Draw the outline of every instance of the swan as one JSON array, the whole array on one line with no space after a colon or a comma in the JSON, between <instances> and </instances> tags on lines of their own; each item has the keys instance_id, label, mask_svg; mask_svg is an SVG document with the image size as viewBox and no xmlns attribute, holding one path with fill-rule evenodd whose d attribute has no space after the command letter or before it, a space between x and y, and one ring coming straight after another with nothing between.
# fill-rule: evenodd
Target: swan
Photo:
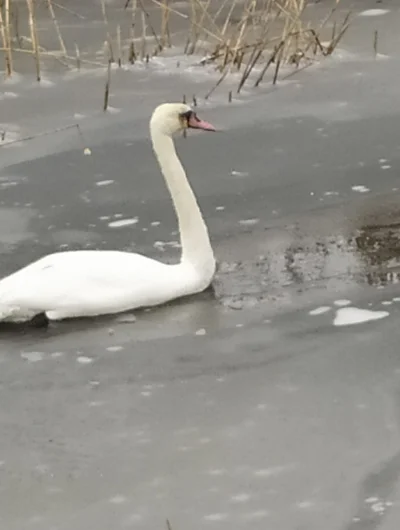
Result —
<instances>
[{"instance_id":1,"label":"swan","mask_svg":"<svg viewBox=\"0 0 400 530\"><path fill-rule=\"evenodd\" d=\"M0 322L27 322L40 315L49 320L59 320L78 317L92 317L123 312L137 308L155 306L180 297L201 292L209 286L214 276L216 264L207 228L193 192L176 152L173 140L173 134L188 128L216 131L212 125L200 119L188 105L179 103L164 103L155 108L150 120L150 133L153 149L171 197L178 221L182 249L180 262L176 264L166 264L139 254L113 250L85 250L58 252L45 256L0 280Z\"/></svg>"}]
</instances>

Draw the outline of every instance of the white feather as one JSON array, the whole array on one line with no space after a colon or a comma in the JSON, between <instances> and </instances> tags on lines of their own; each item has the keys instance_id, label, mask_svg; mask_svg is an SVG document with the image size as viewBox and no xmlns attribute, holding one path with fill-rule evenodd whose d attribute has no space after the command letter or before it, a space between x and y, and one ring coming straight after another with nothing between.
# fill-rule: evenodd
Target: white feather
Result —
<instances>
[{"instance_id":1,"label":"white feather","mask_svg":"<svg viewBox=\"0 0 400 530\"><path fill-rule=\"evenodd\" d=\"M185 104L163 104L156 109L151 120L151 135L154 149L171 195L177 215L181 234L182 250L181 263L174 265L165 264L138 254L116 251L73 251L51 254L23 268L0 281L0 320L19 322L29 320L38 313L45 313L51 319L58 320L71 317L92 316L117 313L140 307L157 305L182 296L203 291L210 283L215 271L215 261L206 227L182 166L176 154L171 135L182 127L178 116L189 109Z\"/></svg>"}]
</instances>

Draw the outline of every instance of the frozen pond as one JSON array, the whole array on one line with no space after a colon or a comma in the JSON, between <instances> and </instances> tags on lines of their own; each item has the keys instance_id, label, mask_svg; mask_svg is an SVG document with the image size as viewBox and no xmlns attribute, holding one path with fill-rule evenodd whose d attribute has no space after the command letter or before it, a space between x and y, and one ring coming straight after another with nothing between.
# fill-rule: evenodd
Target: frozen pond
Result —
<instances>
[{"instance_id":1,"label":"frozen pond","mask_svg":"<svg viewBox=\"0 0 400 530\"><path fill-rule=\"evenodd\" d=\"M179 256L179 239L173 211L148 140L148 116L158 103L196 94L201 114L221 129L215 136L192 134L176 143L208 224L219 266L213 288L201 295L153 310L117 317L55 323L46 328L0 329L0 527L10 530L164 529L168 517L174 530L214 528L294 530L398 530L400 458L399 448L400 366L398 347L400 228L399 59L393 50L399 34L392 31L400 15L395 3L354 2L361 15L337 56L298 74L275 89L248 90L228 104L229 81L205 103L211 73L194 71L188 64L170 74L167 58L147 68L114 70L109 113L101 112L105 71L70 73L47 71L42 87L25 73L0 86L4 143L45 133L37 138L0 147L0 273L1 277L53 250L90 248L134 250L170 262ZM376 27L388 29L380 42L382 57L372 56L372 35ZM368 35L371 50L364 50L364 35Z\"/></svg>"}]
</instances>

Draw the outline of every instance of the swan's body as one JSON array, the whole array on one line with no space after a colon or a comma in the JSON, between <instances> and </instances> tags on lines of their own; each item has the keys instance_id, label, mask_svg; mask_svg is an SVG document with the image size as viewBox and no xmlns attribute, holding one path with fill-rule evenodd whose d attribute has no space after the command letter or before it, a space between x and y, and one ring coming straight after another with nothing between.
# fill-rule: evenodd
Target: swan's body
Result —
<instances>
[{"instance_id":1,"label":"swan's body","mask_svg":"<svg viewBox=\"0 0 400 530\"><path fill-rule=\"evenodd\" d=\"M200 292L209 287L215 271L215 261L207 230L196 200L174 148L172 134L186 127L214 130L212 126L198 119L188 106L183 104L163 104L154 111L150 124L153 147L172 198L178 219L181 238L182 252L180 263L175 265L165 264L138 254L116 251L73 251L50 254L21 269L0 281L0 321L22 322L30 320L37 315L43 313L51 320L118 313L141 307L158 305L179 297Z\"/></svg>"}]
</instances>

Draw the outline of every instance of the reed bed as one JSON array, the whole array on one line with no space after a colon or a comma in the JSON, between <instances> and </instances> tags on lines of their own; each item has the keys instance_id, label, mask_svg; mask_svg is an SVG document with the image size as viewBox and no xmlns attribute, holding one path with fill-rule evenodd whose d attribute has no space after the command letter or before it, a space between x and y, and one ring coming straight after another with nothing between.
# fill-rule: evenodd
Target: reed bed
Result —
<instances>
[{"instance_id":1,"label":"reed bed","mask_svg":"<svg viewBox=\"0 0 400 530\"><path fill-rule=\"evenodd\" d=\"M230 75L234 74L237 81L236 92L240 92L244 85L249 84L258 87L266 78L266 73L270 72L269 80L274 84L300 69L306 68L321 58L332 55L350 25L351 12L337 21L337 9L340 0L332 0L331 10L323 21L311 25L307 17L307 0L188 0L187 5L175 4L174 0L122 0L119 9L110 18L109 5L103 0L97 0L99 18L103 23L104 29L101 40L106 43L103 60L84 58L79 42L69 41L62 33L62 17L68 15L81 20L86 19L83 15L68 8L66 0L0 0L0 34L5 76L12 76L15 62L15 56L22 53L32 55L36 78L40 83L42 62L51 58L60 62L67 68L80 68L84 65L107 67L107 87L110 83L110 64L115 63L120 67L140 61L147 64L154 58L174 46L177 52L192 57L194 66L214 68L219 74L218 80L208 93L207 98ZM37 9L45 9L58 43L58 49L48 49L41 45L42 37L38 29ZM28 21L29 36L20 35L20 20ZM377 33L374 39L374 49L377 54ZM232 100L232 90L228 97Z\"/></svg>"}]
</instances>

